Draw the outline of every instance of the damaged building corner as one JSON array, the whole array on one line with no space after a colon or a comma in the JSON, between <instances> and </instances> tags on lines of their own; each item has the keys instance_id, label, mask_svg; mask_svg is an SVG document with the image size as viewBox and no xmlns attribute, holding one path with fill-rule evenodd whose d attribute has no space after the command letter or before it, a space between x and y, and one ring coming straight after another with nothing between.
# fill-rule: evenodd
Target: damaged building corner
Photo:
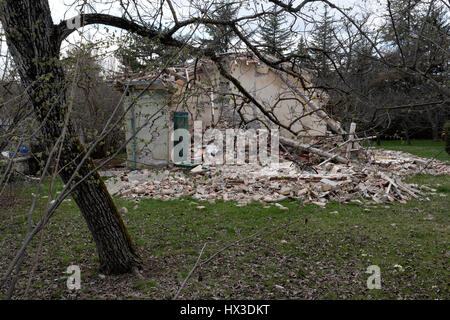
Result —
<instances>
[{"instance_id":1,"label":"damaged building corner","mask_svg":"<svg viewBox=\"0 0 450 320\"><path fill-rule=\"evenodd\" d=\"M187 117L187 122L184 127L193 132L194 121L202 121L203 129L210 128L226 129L242 127L258 129L265 128L270 129L279 128L282 136L290 139L295 132L300 142L310 142L316 137L323 137L327 135L327 125L332 122L332 126L344 132L338 124L321 111L326 99L326 94L315 89L308 90L300 89L307 82L310 86L308 71L302 69L303 84L298 83L293 91L293 79L287 81L274 70L249 54L222 54L221 61L227 70L258 102L271 117L270 119L258 108L247 100L230 82L220 75L214 62L206 58L180 67L166 68L162 74L136 74L115 79L115 86L118 90L127 91L127 100L125 104L135 103L127 113L126 126L127 140L134 135L127 147L128 168L136 168L150 166L162 166L170 164L170 150L173 144L169 136L177 117Z\"/></svg>"},{"instance_id":2,"label":"damaged building corner","mask_svg":"<svg viewBox=\"0 0 450 320\"><path fill-rule=\"evenodd\" d=\"M201 201L234 200L240 207L255 201L274 203L290 198L325 207L328 201L349 202L347 201L379 203L427 198L427 193L436 191L425 187L405 183L405 176L421 172L432 174L450 174L450 165L435 160L431 162L421 158L400 152L363 147L364 140L375 139L373 136L359 137L355 122L351 124L347 133L340 123L325 114L326 94L316 89L308 89L312 84L307 70L302 71L302 84L290 76L268 66L252 55L246 54L223 54L220 59L223 66L255 100L264 110L249 101L235 86L220 75L214 62L204 59L179 67L166 68L162 74L139 74L116 79L115 86L120 90L127 91L127 105L132 104L126 119L126 138L131 141L127 146L127 166L129 170L108 172L103 174L111 177L107 184L111 194L139 200L146 197L166 200L188 196ZM258 133L254 142L246 141L244 150L249 159L242 163L225 163L218 165L205 165L204 158L210 155L226 157L226 152L220 149L225 143L204 139L204 146L193 155L194 162L184 161L175 164L171 156L174 146L182 143L181 156L185 156L193 150L194 143L188 139L174 141L171 133L177 129L186 129L192 134L199 120L202 124L201 131L212 128L224 133L229 130L244 129L257 131L263 129L279 129L279 139L275 149L272 140L268 149L278 157L280 162L263 165L259 162L250 162L250 151L262 138Z\"/></svg>"}]
</instances>

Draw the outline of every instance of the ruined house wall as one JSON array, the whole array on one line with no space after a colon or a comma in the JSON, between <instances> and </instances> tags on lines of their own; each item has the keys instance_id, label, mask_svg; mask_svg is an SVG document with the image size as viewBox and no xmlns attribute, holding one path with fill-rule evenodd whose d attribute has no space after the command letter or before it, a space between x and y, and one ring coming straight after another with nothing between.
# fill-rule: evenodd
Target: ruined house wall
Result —
<instances>
[{"instance_id":1,"label":"ruined house wall","mask_svg":"<svg viewBox=\"0 0 450 320\"><path fill-rule=\"evenodd\" d=\"M203 128L210 127L213 123L216 124L223 118L224 113L224 109L223 107L225 103L220 101L222 99L218 93L220 90L221 85L224 81L220 76L216 69L211 72L199 72L197 80L195 83L191 83L188 90L185 90L185 86L182 87L177 94L181 98L176 100L176 103L171 104L170 110L175 111L189 112L189 127L191 131L194 126L194 121L203 121ZM204 70L208 71L212 70Z\"/></svg>"},{"instance_id":2,"label":"ruined house wall","mask_svg":"<svg viewBox=\"0 0 450 320\"><path fill-rule=\"evenodd\" d=\"M326 131L326 123L308 108L304 106L304 101L293 92L280 77L263 64L241 62L235 63L233 60L230 65L230 73L240 81L241 85L253 95L264 106L266 110L271 110L278 121L286 126L291 126L292 131L299 132L299 136L316 136L325 135ZM275 124L269 121L256 106L248 105L244 109L244 114L247 121L255 118L262 119L269 127L274 128ZM285 129L281 129L281 134L287 136L293 135ZM317 101L317 96L310 97Z\"/></svg>"},{"instance_id":3,"label":"ruined house wall","mask_svg":"<svg viewBox=\"0 0 450 320\"><path fill-rule=\"evenodd\" d=\"M326 122L304 105L304 100L295 94L279 76L263 64L250 63L246 61L230 59L227 63L227 67L232 76L239 80L242 86L250 93L268 110L273 110L274 117L285 126L290 126L293 131L298 132L300 136L321 136L326 134ZM173 109L190 112L190 128L193 128L193 121L202 119L204 127L210 127L214 120L214 124L224 120L231 126L240 124L240 117L235 108L241 104L242 98L237 98L235 102L228 93L232 93L236 96L241 96L240 92L230 83L222 78L214 65L199 70L196 84L190 87L189 97ZM267 119L257 107L248 103L241 111L246 121L257 119L264 121L269 128L277 127L274 123ZM254 128L266 128L256 120L248 125ZM320 105L322 104L316 94L310 94L312 100ZM281 129L281 134L288 137L293 136L287 129ZM179 94L187 94L183 89Z\"/></svg>"},{"instance_id":4,"label":"ruined house wall","mask_svg":"<svg viewBox=\"0 0 450 320\"><path fill-rule=\"evenodd\" d=\"M137 168L147 165L156 166L169 164L171 145L169 134L173 122L172 111L189 112L189 126L192 136L195 120L202 120L204 129L223 120L228 127L239 124L240 118L235 109L236 105L240 105L242 101L240 92L220 75L215 65L211 64L198 71L196 84L190 84L189 90L185 91L186 83L178 83L178 92L174 95L167 90L159 89L153 89L141 97L134 108L127 114L126 127L126 134L127 140L152 114L158 113L151 125L139 132L135 138L127 146L127 153L128 167L133 168L136 163ZM268 110L272 110L274 115L279 121L304 137L319 136L326 134L326 122L306 107L302 98L298 97L278 75L263 64L241 60L234 60L230 59L227 63L228 70L241 84L250 93ZM265 122L269 128L277 128L275 124L268 120L256 106L248 104L243 108L244 118L249 121L255 118ZM128 98L128 103L141 91L136 87ZM253 128L266 128L256 121L248 125ZM290 138L293 134L282 128L279 133ZM171 100L170 104L161 111L157 111L162 105ZM321 104L317 96L312 96L315 102ZM238 97L233 103L230 93Z\"/></svg>"}]
</instances>

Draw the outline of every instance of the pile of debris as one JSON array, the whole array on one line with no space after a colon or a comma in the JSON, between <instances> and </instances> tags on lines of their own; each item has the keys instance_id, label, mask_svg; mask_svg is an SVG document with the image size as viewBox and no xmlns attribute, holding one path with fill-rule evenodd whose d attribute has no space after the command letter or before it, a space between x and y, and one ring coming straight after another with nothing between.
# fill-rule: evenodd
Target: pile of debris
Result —
<instances>
[{"instance_id":1,"label":"pile of debris","mask_svg":"<svg viewBox=\"0 0 450 320\"><path fill-rule=\"evenodd\" d=\"M248 164L242 165L225 165L213 167L199 166L189 171L179 167L161 171L145 169L138 171L122 172L108 180L107 185L111 194L129 198L152 198L166 200L189 196L195 199L213 202L217 199L237 201L240 206L254 201L265 202L276 202L289 198L301 200L305 203L310 202L325 208L327 201L358 201L362 198L372 202L379 203L390 201L406 201L412 199L426 199L426 193L436 191L428 187L405 183L404 178L409 175L420 173L450 175L450 165L436 160L425 159L402 152L372 149L368 151L368 162L338 164L330 162L311 167L313 170L305 170L293 162L288 161L266 166Z\"/></svg>"}]
</instances>

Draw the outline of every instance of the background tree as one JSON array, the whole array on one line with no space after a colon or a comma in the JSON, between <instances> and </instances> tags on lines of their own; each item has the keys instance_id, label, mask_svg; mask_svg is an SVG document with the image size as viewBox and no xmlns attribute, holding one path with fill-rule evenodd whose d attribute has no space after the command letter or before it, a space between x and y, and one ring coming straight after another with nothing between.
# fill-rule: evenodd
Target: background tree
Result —
<instances>
[{"instance_id":1,"label":"background tree","mask_svg":"<svg viewBox=\"0 0 450 320\"><path fill-rule=\"evenodd\" d=\"M450 31L447 12L444 5L436 1L420 2L408 0L386 2L387 26L382 31L384 39L392 49L387 56L388 62L402 67L396 68L389 68L385 73L385 83L396 87L395 94L403 102L399 104L426 104L431 101L446 101L445 95L433 85L430 81L441 83L449 76L448 63L448 54ZM393 114L402 121L409 123L408 127L422 125L419 132L423 132L431 128L433 141L439 141L441 129L448 115L448 101L441 104L428 105L417 109L413 112L405 112L401 110ZM418 74L411 74L408 69L415 70ZM424 123L422 119L427 119L428 123Z\"/></svg>"},{"instance_id":2,"label":"background tree","mask_svg":"<svg viewBox=\"0 0 450 320\"><path fill-rule=\"evenodd\" d=\"M297 56L296 60L299 66L303 68L307 68L312 70L314 66L313 63L310 48L304 36L305 35L300 35L300 36L295 53Z\"/></svg>"},{"instance_id":3,"label":"background tree","mask_svg":"<svg viewBox=\"0 0 450 320\"><path fill-rule=\"evenodd\" d=\"M201 39L202 42L207 44L209 48L219 53L224 53L229 51L231 47L233 39L237 38L229 25L210 25L205 28L208 39ZM208 15L213 19L221 21L230 21L236 18L238 14L240 7L240 2L229 0L223 0L214 4L212 8L212 13Z\"/></svg>"},{"instance_id":4,"label":"background tree","mask_svg":"<svg viewBox=\"0 0 450 320\"><path fill-rule=\"evenodd\" d=\"M290 27L285 13L276 6L275 5L270 8L269 13L265 18L263 18L260 24L260 35L259 33L260 40L259 42L263 52L278 58L282 57L290 49L294 42L289 27Z\"/></svg>"},{"instance_id":5,"label":"background tree","mask_svg":"<svg viewBox=\"0 0 450 320\"><path fill-rule=\"evenodd\" d=\"M179 48L172 47L165 45L157 38L148 38L132 33L127 33L122 37L122 41L120 43L120 48L116 52L115 56L119 59L121 66L121 72L130 73L134 73L147 70L149 66L156 67L165 65L170 60L172 65L180 65L193 56L184 51L179 52ZM183 36L177 37L180 42L184 41Z\"/></svg>"},{"instance_id":6,"label":"background tree","mask_svg":"<svg viewBox=\"0 0 450 320\"><path fill-rule=\"evenodd\" d=\"M87 147L97 140L101 131L113 113L117 103L120 99L121 94L113 88L111 84L107 82L102 74L102 67L100 63L102 56L95 48L95 43L90 43L85 46L77 47L67 52L67 58L63 61L66 74L69 80L68 86L74 86L74 91L72 100L73 108L73 112L72 119L74 127L78 134L83 145ZM112 131L98 143L95 149L92 153L92 158L104 158L116 151L125 140L125 136L122 128L117 127L111 128ZM123 112L116 112L113 120L119 119Z\"/></svg>"},{"instance_id":7,"label":"background tree","mask_svg":"<svg viewBox=\"0 0 450 320\"><path fill-rule=\"evenodd\" d=\"M0 151L13 148L15 142L17 144L15 137L19 137L25 134L34 123L32 122L30 117L31 111L30 105L25 96L21 95L23 88L17 81L11 80L0 83Z\"/></svg>"},{"instance_id":8,"label":"background tree","mask_svg":"<svg viewBox=\"0 0 450 320\"><path fill-rule=\"evenodd\" d=\"M324 5L323 8L323 13L320 14L318 21L315 25L313 31L312 31L310 47L313 48L312 59L316 65L315 69L318 73L319 78L324 78L328 76L332 70L331 63L334 59L334 53L336 49L335 32L335 24L332 17L329 12L328 6Z\"/></svg>"}]
</instances>

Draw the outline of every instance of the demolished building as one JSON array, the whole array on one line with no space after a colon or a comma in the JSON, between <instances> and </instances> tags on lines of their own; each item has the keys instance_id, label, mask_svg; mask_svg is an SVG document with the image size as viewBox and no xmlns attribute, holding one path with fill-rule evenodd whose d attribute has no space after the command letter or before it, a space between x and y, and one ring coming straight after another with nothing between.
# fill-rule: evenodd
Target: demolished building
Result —
<instances>
[{"instance_id":1,"label":"demolished building","mask_svg":"<svg viewBox=\"0 0 450 320\"><path fill-rule=\"evenodd\" d=\"M137 75L120 79L116 83L117 87L126 92L130 108L127 118L127 138L133 142L127 145L127 158L128 168L141 170L111 171L107 184L110 194L134 199L151 198L166 200L187 197L202 201L233 200L242 206L257 201L276 204L283 208L278 202L288 198L312 203L323 208L329 201L356 202L366 201L374 204L415 199L427 200L427 194L437 194L433 188L405 183L406 176L419 173L436 174L450 174L450 167L447 163L424 159L404 153L364 147L358 142L376 137L356 137L355 123L351 124L348 132L344 131L340 124L325 113L324 108L328 98L324 92L312 88L311 77L307 70L302 71L300 80L265 64L250 54L226 54L221 57L220 66L238 82L231 82L220 73L216 64L209 60L198 60L186 66L165 69L162 73ZM190 168L184 164L160 171L144 168L170 164L172 148L181 141L174 141L170 133L179 128L192 130L199 119L202 123L203 128L215 128L226 131L237 127L279 129L279 148L276 153L280 160L277 164L262 165L250 161L251 142L245 146L249 161L236 165L205 166L205 162L201 160ZM236 83L256 100L252 102L236 88ZM186 149L190 151L191 139L185 139ZM203 152L203 160L208 152L207 146Z\"/></svg>"},{"instance_id":2,"label":"demolished building","mask_svg":"<svg viewBox=\"0 0 450 320\"><path fill-rule=\"evenodd\" d=\"M126 93L125 106L131 106L126 118L126 138L131 142L127 144L127 166L134 169L149 166L165 166L171 162L171 152L174 145L181 141L174 141L170 133L174 130L183 128L192 132L195 121L201 121L204 128L235 128L244 124L247 128L255 128L280 129L281 137L290 138L294 135L302 142L308 142L311 138L326 136L330 127L336 132L344 134L340 124L329 117L322 109L328 98L323 91L312 88L311 75L308 70L300 70L300 80L270 67L251 54L247 53L220 55L220 64L255 101L250 101L238 88L221 74L216 63L208 59L199 59L183 66L167 68L157 74L152 73L127 75L116 79L115 87Z\"/></svg>"}]
</instances>

